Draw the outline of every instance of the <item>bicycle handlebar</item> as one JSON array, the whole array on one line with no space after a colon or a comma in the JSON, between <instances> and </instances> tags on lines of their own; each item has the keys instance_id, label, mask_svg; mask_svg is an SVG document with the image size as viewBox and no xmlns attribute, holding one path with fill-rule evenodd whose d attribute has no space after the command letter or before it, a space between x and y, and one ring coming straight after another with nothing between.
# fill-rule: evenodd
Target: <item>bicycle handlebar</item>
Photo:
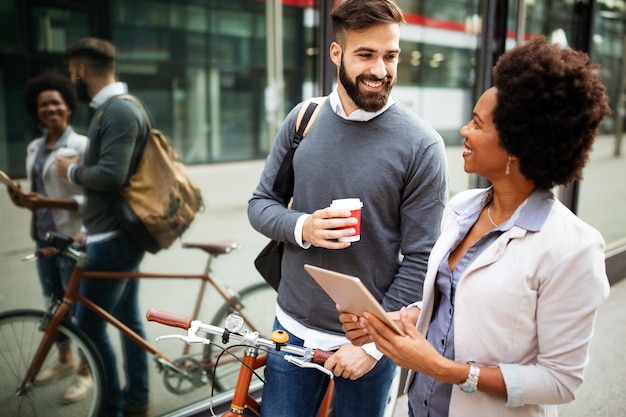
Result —
<instances>
[{"instance_id":1,"label":"bicycle handlebar","mask_svg":"<svg viewBox=\"0 0 626 417\"><path fill-rule=\"evenodd\" d=\"M303 347L264 338L259 336L257 332L251 332L244 330L243 334L235 332L231 332L225 328L203 323L198 320L194 320L190 317L185 317L172 313L159 311L150 307L146 314L147 321L153 321L162 324L187 330L187 335L185 336L179 334L162 336L157 337L157 342L163 339L178 339L190 344L195 343L208 344L212 343L210 340L196 335L199 330L204 332L222 337L226 335L240 341L244 345L252 347L262 347L291 354L284 356L285 360L304 368L315 368L325 373L333 378L332 372L321 366L334 352ZM303 358L301 359L297 358L293 355Z\"/></svg>"},{"instance_id":2,"label":"bicycle handlebar","mask_svg":"<svg viewBox=\"0 0 626 417\"><path fill-rule=\"evenodd\" d=\"M62 251L52 246L45 247L36 249L34 253L22 257L22 261L29 261L33 260L38 259L52 258L58 255L62 254Z\"/></svg>"},{"instance_id":3,"label":"bicycle handlebar","mask_svg":"<svg viewBox=\"0 0 626 417\"><path fill-rule=\"evenodd\" d=\"M36 250L34 256L39 259L44 258L48 258L56 256L59 252L55 247L49 246L50 247L45 247L37 249Z\"/></svg>"},{"instance_id":4,"label":"bicycle handlebar","mask_svg":"<svg viewBox=\"0 0 626 417\"><path fill-rule=\"evenodd\" d=\"M146 314L146 318L148 321L152 321L169 326L181 328L185 330L189 329L193 320L191 317L185 317L172 313L165 312L161 311L151 308L149 308Z\"/></svg>"},{"instance_id":5,"label":"bicycle handlebar","mask_svg":"<svg viewBox=\"0 0 626 417\"><path fill-rule=\"evenodd\" d=\"M76 260L78 266L82 268L86 263L88 258L86 253L78 246L74 246L75 244L72 237L56 232L48 232L45 237L45 239L50 245L50 246L37 249L33 254L25 256L21 259L24 261L28 261L36 259L51 258L60 255L64 255Z\"/></svg>"}]
</instances>

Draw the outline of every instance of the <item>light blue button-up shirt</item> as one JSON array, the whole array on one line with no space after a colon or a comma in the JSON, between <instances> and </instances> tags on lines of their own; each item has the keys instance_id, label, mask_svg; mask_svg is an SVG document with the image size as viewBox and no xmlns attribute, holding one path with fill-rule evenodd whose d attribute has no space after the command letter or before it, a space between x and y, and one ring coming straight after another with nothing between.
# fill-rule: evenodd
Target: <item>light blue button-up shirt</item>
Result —
<instances>
[{"instance_id":1,"label":"light blue button-up shirt","mask_svg":"<svg viewBox=\"0 0 626 417\"><path fill-rule=\"evenodd\" d=\"M544 198L546 194L551 192L544 190L535 190L510 218L483 236L465 252L453 271L449 270L449 253L456 248L479 218L482 211L491 201L493 197L492 192L488 193L483 202L469 201L455 208L459 215L458 219L460 227L458 236L451 249L440 264L435 282L439 299L427 335L427 339L441 355L454 361L454 309L455 293L459 279L476 258L504 232L515 226L521 227L531 232L536 232L540 230L549 213L553 200ZM452 389L452 384L438 382L426 375L417 373L409 392L414 417L447 417Z\"/></svg>"}]
</instances>

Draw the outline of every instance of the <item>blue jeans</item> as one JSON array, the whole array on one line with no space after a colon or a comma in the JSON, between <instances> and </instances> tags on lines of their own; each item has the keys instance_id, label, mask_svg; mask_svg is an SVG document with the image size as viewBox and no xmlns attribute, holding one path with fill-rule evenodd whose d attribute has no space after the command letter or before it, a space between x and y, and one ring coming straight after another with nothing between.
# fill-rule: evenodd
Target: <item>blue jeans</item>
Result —
<instances>
[{"instance_id":1,"label":"blue jeans","mask_svg":"<svg viewBox=\"0 0 626 417\"><path fill-rule=\"evenodd\" d=\"M124 402L134 405L147 404L149 387L147 353L142 347L126 337L122 336L123 360L126 380L127 384L123 391L120 386L116 363L116 354L107 333L107 322L80 303L77 312L77 324L91 339L97 347L104 364L108 390L105 396L106 403L102 416L122 416L121 408ZM140 312L138 299L139 279L82 279L79 291L105 310L109 312L136 333L145 338L143 316ZM119 235L112 239L87 245L88 262L84 270L99 271L136 271L145 252L125 235Z\"/></svg>"},{"instance_id":2,"label":"blue jeans","mask_svg":"<svg viewBox=\"0 0 626 417\"><path fill-rule=\"evenodd\" d=\"M50 258L37 258L36 264L38 275L46 303L52 303L62 300L73 271L75 264L74 260L65 256L55 256ZM69 339L64 335L60 334L57 339L56 344L60 347L68 345ZM51 245L47 242L37 238L36 243L37 250ZM72 320L73 312L69 319Z\"/></svg>"},{"instance_id":3,"label":"blue jeans","mask_svg":"<svg viewBox=\"0 0 626 417\"><path fill-rule=\"evenodd\" d=\"M329 377L318 370L300 368L275 355L268 355L265 373L266 383L263 389L261 413L261 417L315 417L325 394L329 381ZM351 380L335 376L335 412L338 417L377 417L383 415L389 388L394 376L395 364L384 356L373 369L362 377L356 380ZM302 346L304 341L290 334L289 343ZM275 320L274 329L286 330Z\"/></svg>"}]
</instances>

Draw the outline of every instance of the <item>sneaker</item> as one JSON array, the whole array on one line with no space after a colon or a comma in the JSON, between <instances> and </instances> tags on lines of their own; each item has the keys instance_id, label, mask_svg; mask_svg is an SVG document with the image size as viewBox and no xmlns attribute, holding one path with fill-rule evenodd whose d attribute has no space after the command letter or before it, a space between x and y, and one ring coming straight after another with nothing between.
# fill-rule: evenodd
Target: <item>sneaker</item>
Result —
<instances>
[{"instance_id":1,"label":"sneaker","mask_svg":"<svg viewBox=\"0 0 626 417\"><path fill-rule=\"evenodd\" d=\"M133 405L128 403L124 403L122 409L124 417L147 417L149 414L149 404L137 405Z\"/></svg>"},{"instance_id":2,"label":"sneaker","mask_svg":"<svg viewBox=\"0 0 626 417\"><path fill-rule=\"evenodd\" d=\"M50 367L38 373L34 380L34 382L38 384L42 384L50 382L67 376L71 374L75 369L75 365L73 361L68 362L64 363L57 361Z\"/></svg>"},{"instance_id":3,"label":"sneaker","mask_svg":"<svg viewBox=\"0 0 626 417\"><path fill-rule=\"evenodd\" d=\"M68 403L75 403L85 398L89 393L93 385L93 380L91 375L84 376L82 375L76 374L72 382L66 390L63 396L63 400Z\"/></svg>"}]
</instances>

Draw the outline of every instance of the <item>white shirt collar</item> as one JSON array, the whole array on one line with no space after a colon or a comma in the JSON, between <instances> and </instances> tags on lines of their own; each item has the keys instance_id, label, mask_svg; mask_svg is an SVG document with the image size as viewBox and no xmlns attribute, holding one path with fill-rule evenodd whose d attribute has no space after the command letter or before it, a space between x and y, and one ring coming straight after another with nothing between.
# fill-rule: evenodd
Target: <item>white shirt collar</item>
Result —
<instances>
[{"instance_id":1,"label":"white shirt collar","mask_svg":"<svg viewBox=\"0 0 626 417\"><path fill-rule=\"evenodd\" d=\"M368 121L381 114L394 104L395 100L390 95L385 106L380 110L376 112L368 112L362 109L358 109L351 113L350 116L347 116L344 110L336 88L329 94L329 99L331 107L336 114L341 117L347 120L356 121Z\"/></svg>"},{"instance_id":2,"label":"white shirt collar","mask_svg":"<svg viewBox=\"0 0 626 417\"><path fill-rule=\"evenodd\" d=\"M97 108L107 101L107 100L113 96L127 93L128 91L127 84L122 82L115 82L104 87L95 95L90 103L90 107Z\"/></svg>"}]
</instances>

